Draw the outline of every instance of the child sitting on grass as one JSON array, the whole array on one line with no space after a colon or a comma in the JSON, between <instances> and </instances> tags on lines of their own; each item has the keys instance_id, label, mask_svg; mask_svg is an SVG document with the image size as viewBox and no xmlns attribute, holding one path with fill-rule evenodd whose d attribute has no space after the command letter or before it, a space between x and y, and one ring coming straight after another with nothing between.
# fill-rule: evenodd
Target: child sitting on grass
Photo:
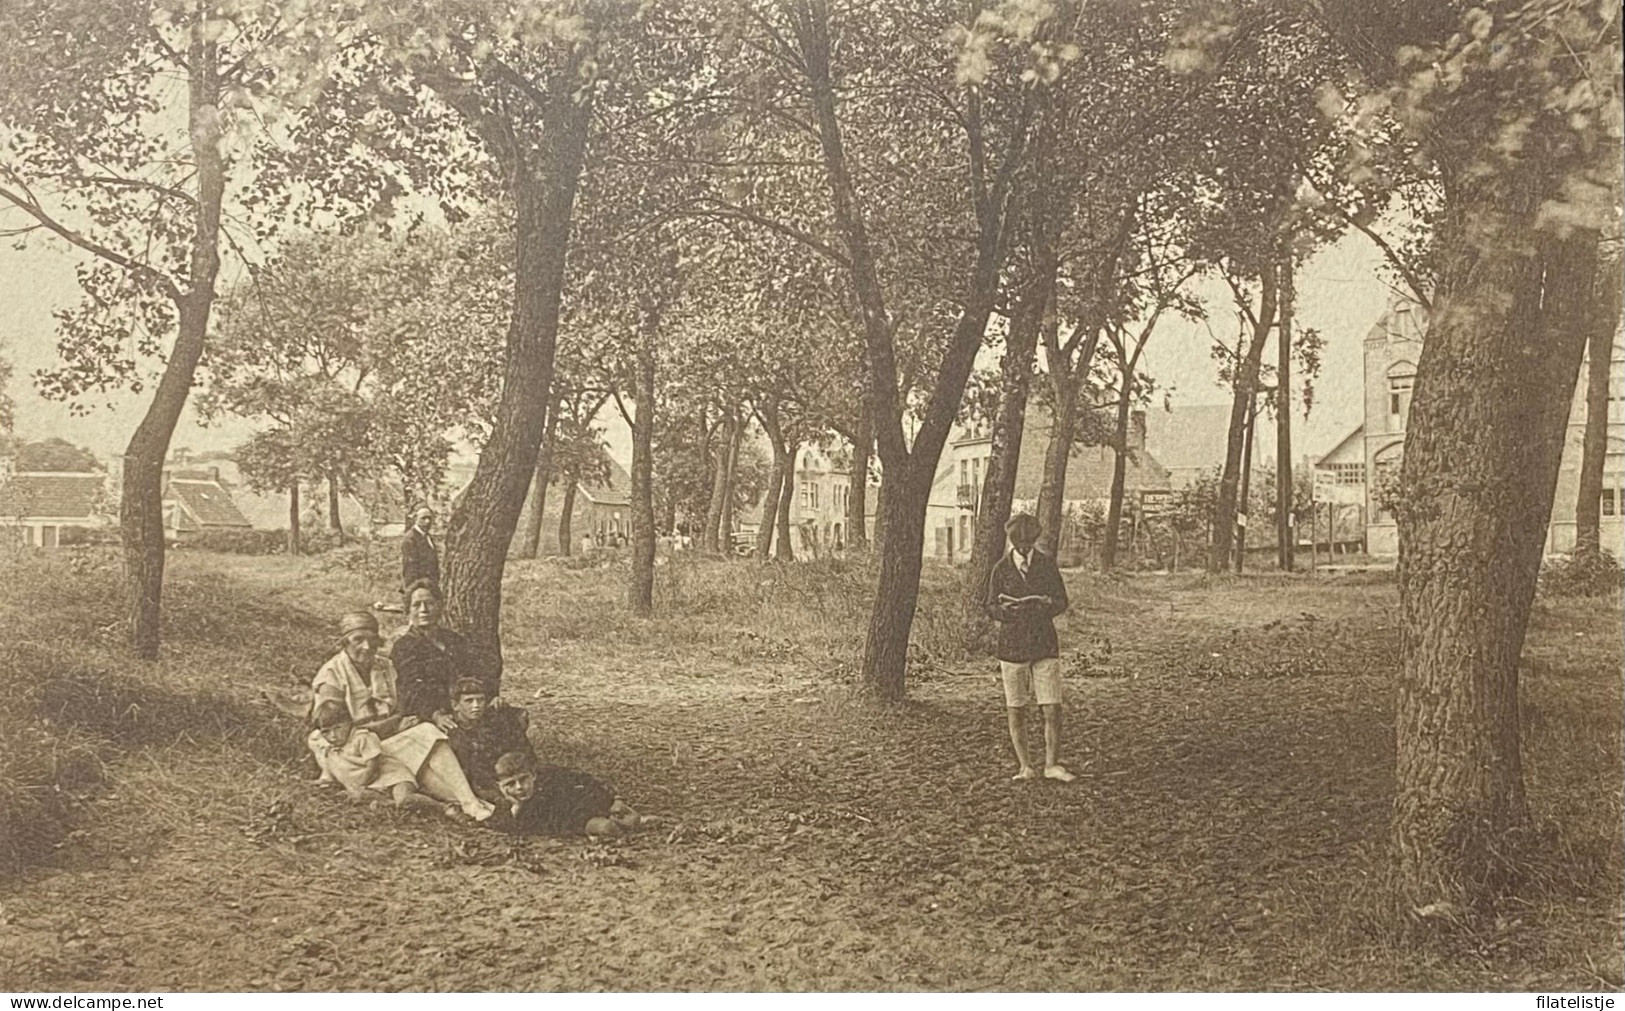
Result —
<instances>
[{"instance_id":1,"label":"child sitting on grass","mask_svg":"<svg viewBox=\"0 0 1625 1011\"><path fill-rule=\"evenodd\" d=\"M557 766L538 766L534 758L523 752L511 752L501 756L495 764L497 783L506 803L489 822L492 826L514 834L581 835L616 838L635 830L641 821L638 813L618 797L608 785L587 774Z\"/></svg>"},{"instance_id":2,"label":"child sitting on grass","mask_svg":"<svg viewBox=\"0 0 1625 1011\"><path fill-rule=\"evenodd\" d=\"M499 704L494 705L484 682L476 678L458 678L453 687L450 701L454 726L447 730L448 743L456 756L475 794L483 800L502 806L503 798L497 783L496 764L500 757L511 752L523 753L534 760L535 751L527 735L529 719L527 712L521 707Z\"/></svg>"},{"instance_id":3,"label":"child sitting on grass","mask_svg":"<svg viewBox=\"0 0 1625 1011\"><path fill-rule=\"evenodd\" d=\"M415 778L407 767L394 757L383 752L379 737L371 730L356 727L344 705L335 701L324 701L316 709L314 723L328 747L319 757L324 770L340 783L353 801L364 803L377 799L375 793L387 793L398 807L442 813L456 820L466 820L458 805L442 803L418 791Z\"/></svg>"}]
</instances>

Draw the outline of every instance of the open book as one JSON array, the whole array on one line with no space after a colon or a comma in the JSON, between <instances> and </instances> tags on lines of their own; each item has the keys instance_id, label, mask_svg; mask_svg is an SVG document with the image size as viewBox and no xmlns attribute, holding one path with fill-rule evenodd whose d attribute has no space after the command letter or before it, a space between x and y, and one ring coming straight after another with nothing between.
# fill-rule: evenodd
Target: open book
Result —
<instances>
[{"instance_id":1,"label":"open book","mask_svg":"<svg viewBox=\"0 0 1625 1011\"><path fill-rule=\"evenodd\" d=\"M1018 597L1007 594L1000 594L998 600L1001 605L1018 606L1028 606L1048 603L1048 598L1041 595L1030 595Z\"/></svg>"}]
</instances>

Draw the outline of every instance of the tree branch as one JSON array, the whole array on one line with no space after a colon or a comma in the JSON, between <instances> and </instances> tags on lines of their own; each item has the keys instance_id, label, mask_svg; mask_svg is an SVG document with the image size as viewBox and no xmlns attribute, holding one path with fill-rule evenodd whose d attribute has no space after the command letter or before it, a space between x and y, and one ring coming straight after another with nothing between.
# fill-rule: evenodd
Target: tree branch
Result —
<instances>
[{"instance_id":1,"label":"tree branch","mask_svg":"<svg viewBox=\"0 0 1625 1011\"><path fill-rule=\"evenodd\" d=\"M183 301L184 296L174 281L157 269L111 249L86 237L58 222L36 204L6 188L0 186L0 196L37 220L39 224L75 246L128 271L151 280L159 286L163 293L178 305Z\"/></svg>"}]
</instances>

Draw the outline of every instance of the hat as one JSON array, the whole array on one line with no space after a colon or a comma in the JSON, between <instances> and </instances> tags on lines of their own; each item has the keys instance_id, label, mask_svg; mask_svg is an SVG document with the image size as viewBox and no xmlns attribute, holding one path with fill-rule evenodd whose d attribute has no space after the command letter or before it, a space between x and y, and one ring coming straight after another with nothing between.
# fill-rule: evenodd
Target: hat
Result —
<instances>
[{"instance_id":1,"label":"hat","mask_svg":"<svg viewBox=\"0 0 1625 1011\"><path fill-rule=\"evenodd\" d=\"M330 699L322 702L317 706L313 716L313 721L317 729L326 730L352 722L351 718L345 706L341 703Z\"/></svg>"},{"instance_id":2,"label":"hat","mask_svg":"<svg viewBox=\"0 0 1625 1011\"><path fill-rule=\"evenodd\" d=\"M1005 524L1005 530L1008 535L1015 536L1020 532L1025 531L1036 537L1040 531L1040 524L1036 517L1028 513L1019 513L1011 516Z\"/></svg>"},{"instance_id":3,"label":"hat","mask_svg":"<svg viewBox=\"0 0 1625 1011\"><path fill-rule=\"evenodd\" d=\"M489 699L489 693L486 688L484 682L477 678L463 677L454 680L450 697L454 701L468 695L478 695Z\"/></svg>"},{"instance_id":4,"label":"hat","mask_svg":"<svg viewBox=\"0 0 1625 1011\"><path fill-rule=\"evenodd\" d=\"M426 506L421 506L413 512L413 516L414 520L425 518L433 518L435 514L433 510Z\"/></svg>"},{"instance_id":5,"label":"hat","mask_svg":"<svg viewBox=\"0 0 1625 1011\"><path fill-rule=\"evenodd\" d=\"M495 774L499 779L534 770L534 763L530 756L522 752L515 751L503 754L496 762L494 770Z\"/></svg>"},{"instance_id":6,"label":"hat","mask_svg":"<svg viewBox=\"0 0 1625 1011\"><path fill-rule=\"evenodd\" d=\"M369 611L353 611L345 614L341 617L339 624L339 638L343 639L353 632L358 631L366 631L375 636L379 636L380 628L378 621Z\"/></svg>"}]
</instances>

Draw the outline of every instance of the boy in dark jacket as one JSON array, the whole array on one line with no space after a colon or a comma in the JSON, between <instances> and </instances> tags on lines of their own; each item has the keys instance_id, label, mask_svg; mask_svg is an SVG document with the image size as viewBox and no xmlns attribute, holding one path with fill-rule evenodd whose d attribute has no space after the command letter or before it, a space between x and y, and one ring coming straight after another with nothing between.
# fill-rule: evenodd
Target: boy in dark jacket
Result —
<instances>
[{"instance_id":1,"label":"boy in dark jacket","mask_svg":"<svg viewBox=\"0 0 1625 1011\"><path fill-rule=\"evenodd\" d=\"M1041 711L1045 738L1043 777L1066 783L1076 778L1059 762L1061 726L1062 688L1058 643L1053 618L1069 609L1067 591L1053 558L1035 549L1040 529L1036 516L1017 513L1005 525L1011 548L996 564L990 576L985 603L989 614L999 625L996 653L1001 665L1010 737L1020 766L1013 779L1030 780L1038 776L1029 756L1026 726L1027 709L1036 704Z\"/></svg>"},{"instance_id":2,"label":"boy in dark jacket","mask_svg":"<svg viewBox=\"0 0 1625 1011\"><path fill-rule=\"evenodd\" d=\"M446 731L449 745L456 756L475 794L486 801L500 805L504 801L497 782L496 765L499 758L511 752L522 753L534 760L534 749L527 735L529 716L523 708L507 705L493 705L483 682L476 678L458 678L451 692L451 715L455 725Z\"/></svg>"}]
</instances>

